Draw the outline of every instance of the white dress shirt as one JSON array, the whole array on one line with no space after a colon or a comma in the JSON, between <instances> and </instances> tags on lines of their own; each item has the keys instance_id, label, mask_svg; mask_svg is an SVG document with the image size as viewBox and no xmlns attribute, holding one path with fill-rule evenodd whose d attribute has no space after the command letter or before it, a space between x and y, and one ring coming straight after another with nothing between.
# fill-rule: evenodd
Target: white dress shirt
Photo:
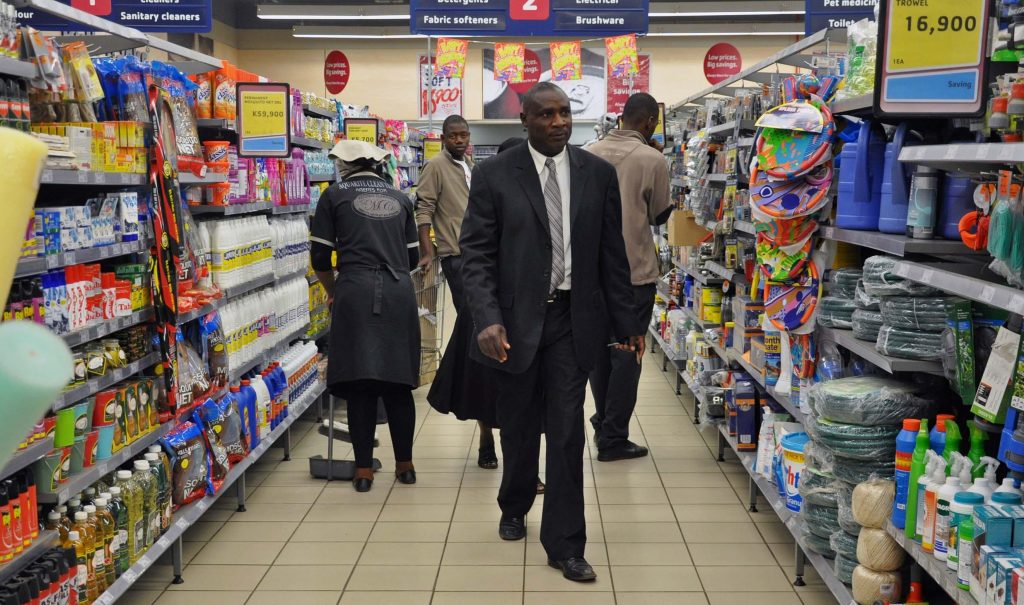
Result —
<instances>
[{"instance_id":1,"label":"white dress shirt","mask_svg":"<svg viewBox=\"0 0 1024 605\"><path fill-rule=\"evenodd\" d=\"M467 186L470 186L471 182L471 178L472 172L466 161L462 160L455 160L453 159L456 163L461 166L465 174Z\"/></svg>"},{"instance_id":2,"label":"white dress shirt","mask_svg":"<svg viewBox=\"0 0 1024 605\"><path fill-rule=\"evenodd\" d=\"M562 227L564 248L565 280L555 288L561 290L571 290L571 269L572 265L571 244L571 223L570 206L571 196L570 181L570 166L567 148L563 149L558 155L551 157L554 161L560 193L562 212ZM527 144L539 176L542 194L548 178L548 171L545 165L548 157L534 149L532 144Z\"/></svg>"}]
</instances>

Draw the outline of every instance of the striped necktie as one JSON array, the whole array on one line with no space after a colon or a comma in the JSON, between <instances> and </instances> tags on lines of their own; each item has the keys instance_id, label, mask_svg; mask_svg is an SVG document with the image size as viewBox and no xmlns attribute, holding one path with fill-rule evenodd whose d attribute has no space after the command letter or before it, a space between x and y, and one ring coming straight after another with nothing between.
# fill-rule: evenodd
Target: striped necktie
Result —
<instances>
[{"instance_id":1,"label":"striped necktie","mask_svg":"<svg viewBox=\"0 0 1024 605\"><path fill-rule=\"evenodd\" d=\"M550 288L552 292L565 280L565 255L563 232L563 217L561 195L555 163L552 158L548 158L545 163L548 174L544 187L544 193L546 208L548 216L552 251L552 266Z\"/></svg>"}]
</instances>

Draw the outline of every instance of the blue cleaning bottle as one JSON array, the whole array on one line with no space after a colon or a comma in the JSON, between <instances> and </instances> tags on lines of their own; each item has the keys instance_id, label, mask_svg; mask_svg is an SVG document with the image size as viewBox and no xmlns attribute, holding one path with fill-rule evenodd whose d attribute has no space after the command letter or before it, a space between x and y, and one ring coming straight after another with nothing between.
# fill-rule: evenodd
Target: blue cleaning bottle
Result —
<instances>
[{"instance_id":1,"label":"blue cleaning bottle","mask_svg":"<svg viewBox=\"0 0 1024 605\"><path fill-rule=\"evenodd\" d=\"M921 425L921 420L912 418L903 420L903 426L896 439L895 469L896 492L895 501L891 517L893 525L901 530L905 527L907 507L913 458L918 435Z\"/></svg>"},{"instance_id":2,"label":"blue cleaning bottle","mask_svg":"<svg viewBox=\"0 0 1024 605\"><path fill-rule=\"evenodd\" d=\"M929 448L942 456L944 453L946 441L946 420L953 420L955 423L955 415L949 414L940 414L936 416L935 424L929 434Z\"/></svg>"},{"instance_id":3,"label":"blue cleaning bottle","mask_svg":"<svg viewBox=\"0 0 1024 605\"><path fill-rule=\"evenodd\" d=\"M281 406L280 421L288 417L288 408L290 403L288 381L287 376L280 362L275 362L273 365L274 370L280 389Z\"/></svg>"},{"instance_id":4,"label":"blue cleaning bottle","mask_svg":"<svg viewBox=\"0 0 1024 605\"><path fill-rule=\"evenodd\" d=\"M256 447L260 443L259 430L259 423L256 406L256 393L249 380L242 380L239 395L239 405L242 415L243 423L248 434L248 443L250 450Z\"/></svg>"}]
</instances>

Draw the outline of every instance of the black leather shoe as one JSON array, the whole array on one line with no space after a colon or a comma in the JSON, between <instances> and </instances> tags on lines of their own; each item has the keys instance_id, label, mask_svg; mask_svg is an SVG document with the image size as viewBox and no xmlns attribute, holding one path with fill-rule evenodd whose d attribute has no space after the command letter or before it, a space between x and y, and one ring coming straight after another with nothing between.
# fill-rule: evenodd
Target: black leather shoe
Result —
<instances>
[{"instance_id":1,"label":"black leather shoe","mask_svg":"<svg viewBox=\"0 0 1024 605\"><path fill-rule=\"evenodd\" d=\"M561 570L564 578L577 582L587 582L596 580L597 576L592 567L583 557L572 557L563 561L548 560L549 566Z\"/></svg>"},{"instance_id":2,"label":"black leather shoe","mask_svg":"<svg viewBox=\"0 0 1024 605\"><path fill-rule=\"evenodd\" d=\"M526 535L526 526L524 517L502 516L499 525L499 537L504 540L509 541L515 541L524 539Z\"/></svg>"},{"instance_id":3,"label":"black leather shoe","mask_svg":"<svg viewBox=\"0 0 1024 605\"><path fill-rule=\"evenodd\" d=\"M362 493L368 492L372 489L373 480L368 478L362 477L358 477L353 479L353 485L355 490Z\"/></svg>"},{"instance_id":4,"label":"black leather shoe","mask_svg":"<svg viewBox=\"0 0 1024 605\"><path fill-rule=\"evenodd\" d=\"M648 448L639 445L627 440L624 444L607 448L599 449L598 454L598 461L605 462L639 458L647 456L649 452Z\"/></svg>"},{"instance_id":5,"label":"black leather shoe","mask_svg":"<svg viewBox=\"0 0 1024 605\"><path fill-rule=\"evenodd\" d=\"M396 473L397 480L402 484L411 485L417 483L417 478L415 470L410 469L405 471Z\"/></svg>"}]
</instances>

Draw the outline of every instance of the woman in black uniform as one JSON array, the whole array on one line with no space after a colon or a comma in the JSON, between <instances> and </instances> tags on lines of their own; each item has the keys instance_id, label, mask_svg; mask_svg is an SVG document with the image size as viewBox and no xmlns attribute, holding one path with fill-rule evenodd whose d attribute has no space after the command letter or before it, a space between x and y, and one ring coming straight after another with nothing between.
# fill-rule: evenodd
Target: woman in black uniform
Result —
<instances>
[{"instance_id":1,"label":"woman in black uniform","mask_svg":"<svg viewBox=\"0 0 1024 605\"><path fill-rule=\"evenodd\" d=\"M417 482L412 457L415 411L411 390L418 386L420 341L417 304L409 269L418 263L418 238L412 202L381 176L382 163L390 154L362 141L342 141L330 153L339 161L340 181L326 190L319 202L311 227L311 263L327 294L332 313L327 383L331 394L348 401L348 420L357 469L353 482L356 491L369 492L373 481L373 447L378 398L384 399L396 462L396 477L406 485ZM331 266L331 252L337 251L337 274Z\"/></svg>"}]
</instances>

